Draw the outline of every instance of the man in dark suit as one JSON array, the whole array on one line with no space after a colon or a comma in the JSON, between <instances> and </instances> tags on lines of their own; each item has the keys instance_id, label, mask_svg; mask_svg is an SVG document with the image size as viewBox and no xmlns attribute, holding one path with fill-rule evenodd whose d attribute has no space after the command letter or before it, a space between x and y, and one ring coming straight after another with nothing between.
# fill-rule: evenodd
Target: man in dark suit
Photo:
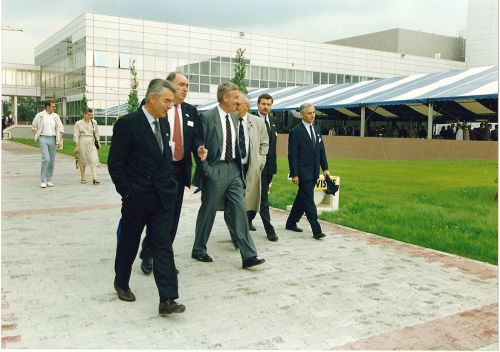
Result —
<instances>
[{"instance_id":1,"label":"man in dark suit","mask_svg":"<svg viewBox=\"0 0 500 352\"><path fill-rule=\"evenodd\" d=\"M322 232L320 225L317 219L317 210L314 201L314 189L319 173L320 165L323 170L324 176L329 177L328 165L325 152L324 146L319 129L313 125L315 118L315 109L313 105L309 103L304 103L300 107L301 122L291 130L289 135L288 152L290 175L294 184L298 185L298 191L290 213L286 223L286 229L297 232L304 231L298 227L297 223L305 212L313 233L313 238L318 240L326 236Z\"/></svg>"},{"instance_id":2,"label":"man in dark suit","mask_svg":"<svg viewBox=\"0 0 500 352\"><path fill-rule=\"evenodd\" d=\"M260 208L259 213L263 223L267 236L268 240L273 241L277 241L278 237L271 222L270 217L268 198L269 186L272 182L273 176L277 172L276 151L277 132L275 127L270 121L269 116L273 102L273 98L268 94L263 94L258 97L258 114L265 123L269 139L269 149L266 158L266 163L261 174L261 185ZM256 211L249 211L247 212L250 230L254 231L256 230L252 223L252 222L256 215Z\"/></svg>"},{"instance_id":3,"label":"man in dark suit","mask_svg":"<svg viewBox=\"0 0 500 352\"><path fill-rule=\"evenodd\" d=\"M108 160L108 169L117 191L122 197L122 218L118 233L115 263L115 277L114 286L120 300L132 302L136 299L129 287L132 266L138 250L141 234L146 225L150 230L154 267L154 275L160 298L159 315L184 312L185 306L174 301L178 298L178 284L170 233L171 225L174 217L175 205L171 200L177 196L177 183L175 179L175 170L172 164L172 154L169 146L170 130L165 118L174 100L175 85L165 80L155 79L149 83L146 95L146 104L138 111L126 115L115 122Z\"/></svg>"},{"instance_id":4,"label":"man in dark suit","mask_svg":"<svg viewBox=\"0 0 500 352\"><path fill-rule=\"evenodd\" d=\"M202 262L213 262L212 258L207 254L207 244L219 206L224 202L224 209L231 215L228 220L228 225L240 250L243 268L247 268L261 264L266 260L258 258L254 242L249 234L248 223L244 201L244 180L239 147L237 147L238 121L235 112L240 92L238 86L230 82L223 82L218 86L217 97L219 103L217 107L204 113L201 120L205 145L209 155L201 165L202 176L201 181L201 205L197 217L195 239L192 251L192 258Z\"/></svg>"},{"instance_id":5,"label":"man in dark suit","mask_svg":"<svg viewBox=\"0 0 500 352\"><path fill-rule=\"evenodd\" d=\"M172 163L175 170L175 175L178 185L178 190L175 202L175 210L174 217L170 231L170 236L173 244L177 230L182 206L185 187L191 187L192 160L191 153L199 163L198 153L198 149L203 143L203 136L200 122L197 110L194 106L184 102L188 92L189 84L188 79L182 74L175 72L171 72L167 77L167 81L171 82L175 85L176 89L173 108L168 111L168 120L170 128L170 142L173 159ZM145 237L142 243L142 249L140 255L141 261L141 269L146 276L152 272L153 265L151 249L152 247L150 233L147 227Z\"/></svg>"}]
</instances>

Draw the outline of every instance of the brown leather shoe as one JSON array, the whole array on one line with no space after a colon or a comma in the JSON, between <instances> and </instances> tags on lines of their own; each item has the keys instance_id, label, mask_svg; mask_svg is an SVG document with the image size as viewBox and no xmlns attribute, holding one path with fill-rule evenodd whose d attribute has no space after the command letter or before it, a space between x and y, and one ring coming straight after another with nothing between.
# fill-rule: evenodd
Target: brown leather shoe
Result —
<instances>
[{"instance_id":1,"label":"brown leather shoe","mask_svg":"<svg viewBox=\"0 0 500 352\"><path fill-rule=\"evenodd\" d=\"M117 286L116 281L114 284L114 287L118 295L118 297L119 299L124 301L131 302L135 301L136 299L135 295L131 292L130 288L129 288L125 290Z\"/></svg>"},{"instance_id":2,"label":"brown leather shoe","mask_svg":"<svg viewBox=\"0 0 500 352\"><path fill-rule=\"evenodd\" d=\"M173 313L181 313L185 311L186 307L183 305L178 303L174 300L173 299L169 299L163 302L160 302L159 307L159 315L167 315Z\"/></svg>"}]
</instances>

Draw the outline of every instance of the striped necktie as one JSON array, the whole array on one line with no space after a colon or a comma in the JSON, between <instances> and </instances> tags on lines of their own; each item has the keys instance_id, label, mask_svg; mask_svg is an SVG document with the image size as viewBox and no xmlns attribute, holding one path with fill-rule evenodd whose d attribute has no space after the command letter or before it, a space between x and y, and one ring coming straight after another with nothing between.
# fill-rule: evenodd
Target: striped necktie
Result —
<instances>
[{"instance_id":1,"label":"striped necktie","mask_svg":"<svg viewBox=\"0 0 500 352\"><path fill-rule=\"evenodd\" d=\"M239 126L239 144L241 155L241 159L245 159L247 154L246 147L244 130L243 123L243 118L240 118L239 121L240 121Z\"/></svg>"},{"instance_id":2,"label":"striped necktie","mask_svg":"<svg viewBox=\"0 0 500 352\"><path fill-rule=\"evenodd\" d=\"M231 125L229 119L229 114L226 114L226 147L225 160L228 161L233 161L232 138L232 130Z\"/></svg>"}]
</instances>

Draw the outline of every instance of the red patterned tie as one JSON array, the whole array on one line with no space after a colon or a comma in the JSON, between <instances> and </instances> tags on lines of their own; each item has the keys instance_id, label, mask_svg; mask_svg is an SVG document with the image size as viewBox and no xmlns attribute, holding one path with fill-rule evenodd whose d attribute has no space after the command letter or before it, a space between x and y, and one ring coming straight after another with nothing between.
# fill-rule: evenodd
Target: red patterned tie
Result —
<instances>
[{"instance_id":1,"label":"red patterned tie","mask_svg":"<svg viewBox=\"0 0 500 352\"><path fill-rule=\"evenodd\" d=\"M173 140L175 144L174 151L174 159L178 161L182 159L183 158L183 154L182 137L181 132L180 119L178 109L178 105L174 105L175 111L174 123Z\"/></svg>"}]
</instances>

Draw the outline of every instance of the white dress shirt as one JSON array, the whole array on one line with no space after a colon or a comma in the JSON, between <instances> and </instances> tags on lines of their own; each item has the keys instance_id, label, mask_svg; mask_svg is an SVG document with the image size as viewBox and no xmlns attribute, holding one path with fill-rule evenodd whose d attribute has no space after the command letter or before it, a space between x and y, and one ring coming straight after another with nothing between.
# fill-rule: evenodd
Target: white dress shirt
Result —
<instances>
[{"instance_id":1,"label":"white dress shirt","mask_svg":"<svg viewBox=\"0 0 500 352\"><path fill-rule=\"evenodd\" d=\"M229 115L229 120L232 130L231 136L232 142L232 149L233 159L236 158L235 149L236 139L236 135L235 130L231 116L229 113L227 113L218 106L218 110L220 118L222 128L223 136L223 140L221 153L220 160L225 160L226 148L226 115Z\"/></svg>"},{"instance_id":2,"label":"white dress shirt","mask_svg":"<svg viewBox=\"0 0 500 352\"><path fill-rule=\"evenodd\" d=\"M42 123L41 127L41 135L44 136L56 136L56 128L55 113L50 114L45 111L44 110L41 114Z\"/></svg>"},{"instance_id":3,"label":"white dress shirt","mask_svg":"<svg viewBox=\"0 0 500 352\"><path fill-rule=\"evenodd\" d=\"M302 122L304 125L305 126L310 138L315 142L316 142L317 137L316 135L312 136L311 135L311 128L312 124L308 123L303 120L302 121ZM314 126L313 128L312 126L313 132L315 134Z\"/></svg>"}]
</instances>

